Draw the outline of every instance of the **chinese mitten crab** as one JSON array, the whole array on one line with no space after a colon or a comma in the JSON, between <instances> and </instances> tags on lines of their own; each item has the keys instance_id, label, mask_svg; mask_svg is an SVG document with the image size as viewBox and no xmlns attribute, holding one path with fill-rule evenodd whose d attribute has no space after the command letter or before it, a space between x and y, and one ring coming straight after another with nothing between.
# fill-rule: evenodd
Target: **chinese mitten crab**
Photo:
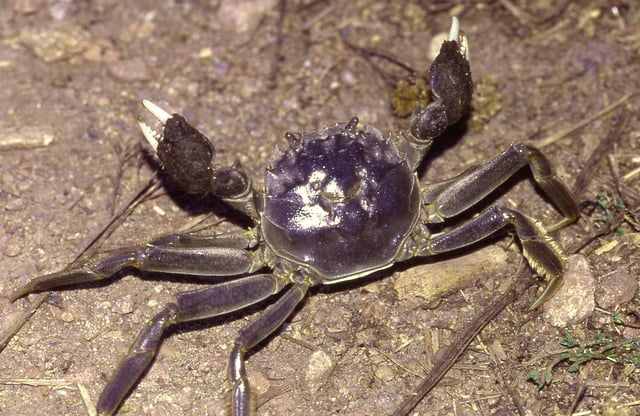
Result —
<instances>
[{"instance_id":1,"label":"chinese mitten crab","mask_svg":"<svg viewBox=\"0 0 640 416\"><path fill-rule=\"evenodd\" d=\"M142 132L158 157L165 172L189 194L212 194L252 219L256 225L247 232L230 235L171 234L135 246L102 253L62 271L36 278L14 291L13 298L55 287L108 278L123 268L214 277L236 275L245 276L180 294L146 324L100 396L97 408L101 415L113 415L152 362L168 326L183 322L204 319L244 308L271 297L276 300L255 320L239 331L230 355L228 370L233 415L250 414L250 391L244 363L244 354L282 326L311 287L359 278L417 256L431 256L473 244L508 226L513 228L521 243L523 252L531 267L548 280L545 290L532 307L542 304L561 283L565 267L564 255L538 222L510 208L494 205L466 221L437 234L430 233L429 224L443 222L471 208L526 164L531 169L534 179L569 222L579 217L578 207L571 193L555 174L546 158L538 150L522 144L511 145L492 160L447 180L431 184L421 184L415 171L435 138L468 112L472 93L467 41L454 17L449 36L430 68L430 83L434 100L426 107L417 107L410 120L410 131L389 137L370 125L359 129L357 117L319 132L286 135L290 147L275 155L266 171L265 190L257 190L240 165L222 166L215 164L215 149L211 141L177 114L172 115L147 100L142 105L164 125L160 134L141 121Z\"/></svg>"}]
</instances>

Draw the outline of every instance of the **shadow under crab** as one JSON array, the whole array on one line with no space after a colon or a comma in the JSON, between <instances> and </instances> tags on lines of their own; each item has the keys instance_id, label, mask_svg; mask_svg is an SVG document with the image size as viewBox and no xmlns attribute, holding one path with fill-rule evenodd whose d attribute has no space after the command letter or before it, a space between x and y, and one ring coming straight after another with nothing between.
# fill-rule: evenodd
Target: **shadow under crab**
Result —
<instances>
[{"instance_id":1,"label":"shadow under crab","mask_svg":"<svg viewBox=\"0 0 640 416\"><path fill-rule=\"evenodd\" d=\"M570 223L578 217L578 207L566 186L557 177L545 157L536 149L520 144L510 146L488 163L470 169L457 176L432 184L421 184L415 171L434 140L468 111L472 90L467 41L454 18L449 39L445 41L429 72L434 101L428 106L414 110L410 131L387 137L371 125L359 130L357 118L324 130L300 135L287 134L290 148L275 155L266 173L265 191L256 190L240 165L216 166L214 144L177 114L172 115L147 100L143 104L164 126L160 134L143 122L139 125L161 162L164 170L185 191L195 194L213 194L254 221L255 226L245 233L207 236L175 233L132 247L102 253L73 268L34 279L14 292L13 300L32 292L70 284L104 279L127 267L150 271L211 276L250 275L202 289L181 293L144 327L103 392L97 406L100 414L113 414L150 365L159 348L165 330L173 324L216 316L244 308L280 293L260 317L239 331L230 356L228 376L232 391L231 408L234 415L250 414L250 391L244 364L245 354L280 327L313 286L360 278L410 258L448 252L477 242L507 226L514 226L529 264L549 281L543 294L531 307L537 307L559 287L566 266L562 252L538 222L516 211L493 205L473 218L442 233L431 234L428 224L441 223L469 209L525 165L529 166L536 181ZM254 275L268 267L272 272Z\"/></svg>"}]
</instances>

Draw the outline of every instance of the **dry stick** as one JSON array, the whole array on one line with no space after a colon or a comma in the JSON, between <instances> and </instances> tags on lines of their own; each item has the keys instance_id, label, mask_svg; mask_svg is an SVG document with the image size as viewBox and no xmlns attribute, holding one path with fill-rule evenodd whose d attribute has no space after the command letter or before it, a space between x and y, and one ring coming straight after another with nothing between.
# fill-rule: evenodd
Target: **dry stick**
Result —
<instances>
[{"instance_id":1,"label":"dry stick","mask_svg":"<svg viewBox=\"0 0 640 416\"><path fill-rule=\"evenodd\" d=\"M489 303L489 307L482 311L460 334L453 342L440 350L439 359L434 363L431 371L421 382L412 395L408 396L392 415L397 416L407 416L428 393L435 387L466 349L477 334L503 310L536 282L534 275L526 268L522 267L515 279L509 286L504 294L493 298Z\"/></svg>"},{"instance_id":2,"label":"dry stick","mask_svg":"<svg viewBox=\"0 0 640 416\"><path fill-rule=\"evenodd\" d=\"M614 110L635 95L637 93L629 93L616 102L605 108L598 113L564 130L562 130L546 138L532 144L538 148L542 148L552 144L560 140L566 136L582 128L605 115Z\"/></svg>"},{"instance_id":3,"label":"dry stick","mask_svg":"<svg viewBox=\"0 0 640 416\"><path fill-rule=\"evenodd\" d=\"M504 367L496 356L492 347L488 347L487 352L492 360L494 364L495 368L494 373L498 380L504 396L509 396L517 410L519 415L523 416L526 415L526 411L521 403L520 396L513 386L506 379ZM483 342L480 334L478 334L478 338Z\"/></svg>"},{"instance_id":4,"label":"dry stick","mask_svg":"<svg viewBox=\"0 0 640 416\"><path fill-rule=\"evenodd\" d=\"M110 220L73 261L71 264L75 263L80 258L86 253L94 253L106 238L108 238L115 230L131 213L135 208L158 188L159 182L155 177L147 183L135 196L131 198L117 214L113 216ZM1 353L13 337L24 325L35 312L47 297L50 292L44 292L37 295L35 299L31 301L24 312L17 318L15 322L0 335L0 351Z\"/></svg>"},{"instance_id":5,"label":"dry stick","mask_svg":"<svg viewBox=\"0 0 640 416\"><path fill-rule=\"evenodd\" d=\"M116 145L110 142L115 154L119 158L119 162L117 166L117 170L115 174L112 178L113 189L111 202L109 210L109 214L113 217L115 215L116 205L122 183L122 177L129 161L137 154L134 146L128 145L123 149Z\"/></svg>"},{"instance_id":6,"label":"dry stick","mask_svg":"<svg viewBox=\"0 0 640 416\"><path fill-rule=\"evenodd\" d=\"M282 384L272 386L265 392L261 394L258 398L256 406L257 410L258 409L263 406L270 401L274 399L287 393L288 392L293 390L293 383L286 383Z\"/></svg>"},{"instance_id":7,"label":"dry stick","mask_svg":"<svg viewBox=\"0 0 640 416\"><path fill-rule=\"evenodd\" d=\"M89 257L96 253L105 240L119 227L134 210L139 205L150 197L156 190L160 188L160 181L154 177L147 182L136 194L127 201L118 213L116 213L97 235L90 241L78 256L73 260L72 264L76 262L83 256Z\"/></svg>"},{"instance_id":8,"label":"dry stick","mask_svg":"<svg viewBox=\"0 0 640 416\"><path fill-rule=\"evenodd\" d=\"M577 391L573 401L570 406L566 413L567 416L571 416L586 393L587 387L585 384L580 383L578 391Z\"/></svg>"},{"instance_id":9,"label":"dry stick","mask_svg":"<svg viewBox=\"0 0 640 416\"><path fill-rule=\"evenodd\" d=\"M389 62L407 72L412 77L417 77L420 72L404 63L400 59L395 57L388 53L373 49L359 46L351 42L348 38L348 36L343 34L341 38L346 46L358 54L369 64L372 69L386 84L394 89L399 79L399 78L388 73L380 66L376 64L372 58L377 58Z\"/></svg>"},{"instance_id":10,"label":"dry stick","mask_svg":"<svg viewBox=\"0 0 640 416\"><path fill-rule=\"evenodd\" d=\"M269 87L273 89L277 88L277 83L279 72L280 63L283 59L282 50L283 41L284 37L283 32L284 22L287 10L285 0L280 0L278 6L278 16L276 37L274 53L272 59L269 77Z\"/></svg>"},{"instance_id":11,"label":"dry stick","mask_svg":"<svg viewBox=\"0 0 640 416\"><path fill-rule=\"evenodd\" d=\"M613 126L603 140L601 140L585 163L582 171L578 176L574 184L573 192L577 199L580 197L594 178L597 166L605 154L609 153L615 144L619 141L621 134L627 126L629 119L629 112L625 110L611 122Z\"/></svg>"},{"instance_id":12,"label":"dry stick","mask_svg":"<svg viewBox=\"0 0 640 416\"><path fill-rule=\"evenodd\" d=\"M25 311L5 330L3 334L0 334L0 352L2 352L9 342L13 337L22 327L36 311L46 298L48 296L48 292L38 294L34 300L30 303Z\"/></svg>"}]
</instances>

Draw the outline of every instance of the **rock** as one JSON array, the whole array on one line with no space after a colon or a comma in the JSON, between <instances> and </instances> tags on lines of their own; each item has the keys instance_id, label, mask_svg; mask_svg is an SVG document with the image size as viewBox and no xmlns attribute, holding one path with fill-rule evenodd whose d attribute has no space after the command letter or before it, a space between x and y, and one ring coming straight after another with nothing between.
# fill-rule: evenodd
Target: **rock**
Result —
<instances>
[{"instance_id":1,"label":"rock","mask_svg":"<svg viewBox=\"0 0 640 416\"><path fill-rule=\"evenodd\" d=\"M325 383L331 374L335 365L330 356L322 350L316 350L311 355L307 369L305 379L306 385L311 392L317 392Z\"/></svg>"},{"instance_id":2,"label":"rock","mask_svg":"<svg viewBox=\"0 0 640 416\"><path fill-rule=\"evenodd\" d=\"M590 265L585 257L581 255L573 255L568 258L568 267L564 277L564 284L551 299L543 305L543 319L548 323L557 327L565 327L581 322L591 315L595 308L595 279L590 269Z\"/></svg>"},{"instance_id":3,"label":"rock","mask_svg":"<svg viewBox=\"0 0 640 416\"><path fill-rule=\"evenodd\" d=\"M39 30L27 29L23 30L19 36L21 42L33 51L33 53L45 62L53 62L68 59L73 56L82 53L89 46L90 34L86 31L79 27L70 27L57 29L49 28Z\"/></svg>"},{"instance_id":4,"label":"rock","mask_svg":"<svg viewBox=\"0 0 640 416\"><path fill-rule=\"evenodd\" d=\"M127 82L148 80L151 78L151 74L144 60L140 57L132 57L134 58L124 59L110 63L108 66L109 73L116 79Z\"/></svg>"},{"instance_id":5,"label":"rock","mask_svg":"<svg viewBox=\"0 0 640 416\"><path fill-rule=\"evenodd\" d=\"M617 270L599 278L598 287L596 290L597 305L604 309L612 309L621 304L630 301L638 290L638 281L626 270Z\"/></svg>"}]
</instances>

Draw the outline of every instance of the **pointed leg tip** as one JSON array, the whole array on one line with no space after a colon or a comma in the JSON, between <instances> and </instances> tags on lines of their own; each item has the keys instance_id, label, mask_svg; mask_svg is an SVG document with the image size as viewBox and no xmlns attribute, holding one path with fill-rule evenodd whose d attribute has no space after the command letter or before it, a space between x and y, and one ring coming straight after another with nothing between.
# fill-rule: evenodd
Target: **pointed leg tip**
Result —
<instances>
[{"instance_id":1,"label":"pointed leg tip","mask_svg":"<svg viewBox=\"0 0 640 416\"><path fill-rule=\"evenodd\" d=\"M526 312L529 313L537 309L554 296L555 294L563 284L563 280L562 276L553 276L548 282L541 295L528 307Z\"/></svg>"},{"instance_id":2,"label":"pointed leg tip","mask_svg":"<svg viewBox=\"0 0 640 416\"><path fill-rule=\"evenodd\" d=\"M17 288L10 294L9 299L10 302L13 303L17 300L25 296L31 292L32 290L31 286L28 284L25 285Z\"/></svg>"}]
</instances>

